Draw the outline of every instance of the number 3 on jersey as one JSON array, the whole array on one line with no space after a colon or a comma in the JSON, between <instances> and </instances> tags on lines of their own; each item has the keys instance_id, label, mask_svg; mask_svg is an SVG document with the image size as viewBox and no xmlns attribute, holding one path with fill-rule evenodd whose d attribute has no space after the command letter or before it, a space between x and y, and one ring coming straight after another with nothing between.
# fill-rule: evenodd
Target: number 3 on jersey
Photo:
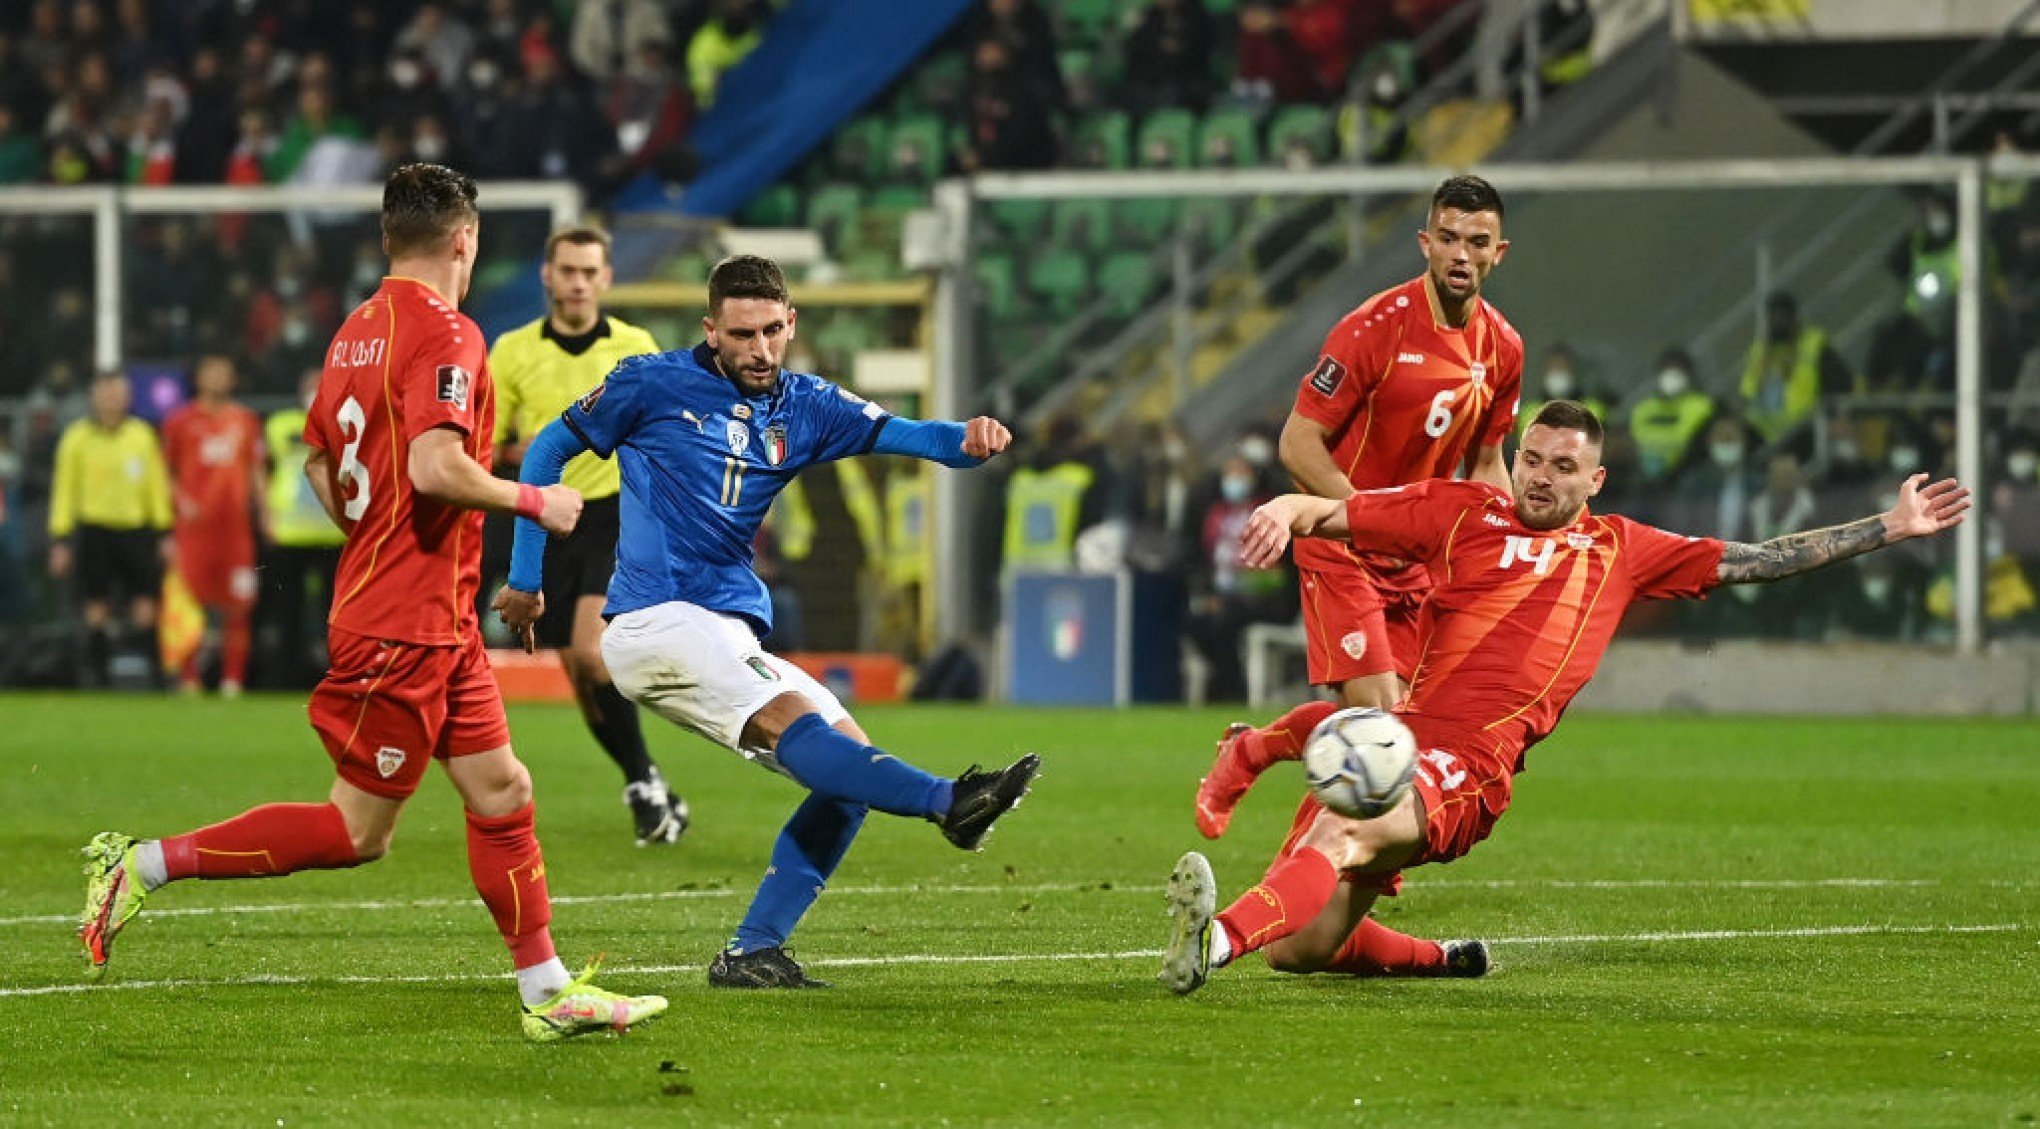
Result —
<instances>
[{"instance_id":1,"label":"number 3 on jersey","mask_svg":"<svg viewBox=\"0 0 2040 1129\"><path fill-rule=\"evenodd\" d=\"M349 396L338 409L336 420L345 444L341 457L338 475L344 497L343 512L349 521L359 521L370 501L370 474L357 458L366 423L365 411L356 398Z\"/></svg>"}]
</instances>

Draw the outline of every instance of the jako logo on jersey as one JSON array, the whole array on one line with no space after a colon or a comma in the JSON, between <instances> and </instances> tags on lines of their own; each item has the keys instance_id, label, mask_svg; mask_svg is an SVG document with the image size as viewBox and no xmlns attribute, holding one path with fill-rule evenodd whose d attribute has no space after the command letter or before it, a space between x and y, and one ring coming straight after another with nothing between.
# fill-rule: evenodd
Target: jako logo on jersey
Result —
<instances>
[{"instance_id":1,"label":"jako logo on jersey","mask_svg":"<svg viewBox=\"0 0 2040 1129\"><path fill-rule=\"evenodd\" d=\"M385 746L378 749L376 755L377 770L383 778L388 779L401 769L407 758L405 751L398 748Z\"/></svg>"},{"instance_id":2,"label":"jako logo on jersey","mask_svg":"<svg viewBox=\"0 0 2040 1129\"><path fill-rule=\"evenodd\" d=\"M762 440L764 456L770 466L779 466L787 455L787 432L784 424L772 424L765 429Z\"/></svg>"},{"instance_id":3,"label":"jako logo on jersey","mask_svg":"<svg viewBox=\"0 0 2040 1129\"><path fill-rule=\"evenodd\" d=\"M436 369L437 387L437 401L444 403L450 403L462 410L467 410L472 377L464 368L456 365L441 365Z\"/></svg>"},{"instance_id":4,"label":"jako logo on jersey","mask_svg":"<svg viewBox=\"0 0 2040 1129\"><path fill-rule=\"evenodd\" d=\"M1497 528L1510 528L1510 524L1506 519L1491 513L1482 515L1485 523Z\"/></svg>"},{"instance_id":5,"label":"jako logo on jersey","mask_svg":"<svg viewBox=\"0 0 2040 1129\"><path fill-rule=\"evenodd\" d=\"M1346 370L1341 363L1329 356L1323 356L1309 377L1309 384L1316 392L1328 396L1334 394L1346 374Z\"/></svg>"},{"instance_id":6,"label":"jako logo on jersey","mask_svg":"<svg viewBox=\"0 0 2040 1129\"><path fill-rule=\"evenodd\" d=\"M1425 356L1419 352L1400 352L1397 357L1397 362L1403 364L1422 364L1425 360Z\"/></svg>"},{"instance_id":7,"label":"jako logo on jersey","mask_svg":"<svg viewBox=\"0 0 2040 1129\"><path fill-rule=\"evenodd\" d=\"M727 443L732 455L740 457L746 452L749 442L749 428L744 424L735 420L729 420L726 425L726 435Z\"/></svg>"},{"instance_id":8,"label":"jako logo on jersey","mask_svg":"<svg viewBox=\"0 0 2040 1129\"><path fill-rule=\"evenodd\" d=\"M1484 384L1487 370L1484 363L1476 361L1471 364L1469 370L1469 377L1476 386Z\"/></svg>"}]
</instances>

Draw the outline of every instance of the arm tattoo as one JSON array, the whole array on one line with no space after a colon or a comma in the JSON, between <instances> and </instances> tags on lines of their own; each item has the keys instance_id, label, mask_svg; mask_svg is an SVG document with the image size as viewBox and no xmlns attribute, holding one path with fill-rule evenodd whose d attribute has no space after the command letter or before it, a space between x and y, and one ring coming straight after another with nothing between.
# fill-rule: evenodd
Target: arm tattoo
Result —
<instances>
[{"instance_id":1,"label":"arm tattoo","mask_svg":"<svg viewBox=\"0 0 2040 1129\"><path fill-rule=\"evenodd\" d=\"M1718 573L1721 583L1743 583L1768 581L1799 574L1882 547L1887 541L1881 516L1873 516L1839 526L1782 536L1755 545L1731 542L1725 546Z\"/></svg>"}]
</instances>

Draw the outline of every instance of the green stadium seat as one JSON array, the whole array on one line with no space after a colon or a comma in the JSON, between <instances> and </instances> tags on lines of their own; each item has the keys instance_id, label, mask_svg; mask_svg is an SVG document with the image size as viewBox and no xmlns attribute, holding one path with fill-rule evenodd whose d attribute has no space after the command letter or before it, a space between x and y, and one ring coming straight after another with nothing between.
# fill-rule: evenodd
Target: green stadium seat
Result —
<instances>
[{"instance_id":1,"label":"green stadium seat","mask_svg":"<svg viewBox=\"0 0 2040 1129\"><path fill-rule=\"evenodd\" d=\"M1217 249L1231 242L1240 230L1242 213L1248 202L1242 199L1227 197L1197 197L1184 201L1181 211L1181 220L1185 229L1189 231L1199 246L1208 251Z\"/></svg>"},{"instance_id":2,"label":"green stadium seat","mask_svg":"<svg viewBox=\"0 0 2040 1129\"><path fill-rule=\"evenodd\" d=\"M1057 248L1094 250L1106 247L1112 242L1113 229L1112 208L1107 200L1095 198L1056 200L1051 208L1051 236Z\"/></svg>"},{"instance_id":3,"label":"green stadium seat","mask_svg":"<svg viewBox=\"0 0 2040 1129\"><path fill-rule=\"evenodd\" d=\"M835 178L868 183L877 179L885 166L888 123L882 116L867 114L849 121L839 128L832 139L830 149L830 162Z\"/></svg>"},{"instance_id":4,"label":"green stadium seat","mask_svg":"<svg viewBox=\"0 0 2040 1129\"><path fill-rule=\"evenodd\" d=\"M753 227L781 228L798 226L801 220L801 205L799 191L789 184L776 184L765 189L743 206L737 217L740 224Z\"/></svg>"},{"instance_id":5,"label":"green stadium seat","mask_svg":"<svg viewBox=\"0 0 2040 1129\"><path fill-rule=\"evenodd\" d=\"M900 263L897 251L889 252L875 248L858 251L846 257L843 263L844 275L848 280L858 282L885 281L902 277L906 272Z\"/></svg>"},{"instance_id":6,"label":"green stadium seat","mask_svg":"<svg viewBox=\"0 0 2040 1129\"><path fill-rule=\"evenodd\" d=\"M849 360L855 353L881 346L884 336L873 323L871 311L850 307L832 309L813 335L812 340L816 349L824 354L833 364L847 366Z\"/></svg>"},{"instance_id":7,"label":"green stadium seat","mask_svg":"<svg viewBox=\"0 0 2040 1129\"><path fill-rule=\"evenodd\" d=\"M1184 169L1192 166L1198 121L1190 111L1178 109L1164 109L1151 114L1139 129L1136 162L1142 168L1169 168Z\"/></svg>"},{"instance_id":8,"label":"green stadium seat","mask_svg":"<svg viewBox=\"0 0 2040 1129\"><path fill-rule=\"evenodd\" d=\"M1267 150L1269 163L1282 164L1292 147L1301 147L1308 151L1314 164L1329 160L1332 150L1333 133L1331 116L1323 107L1300 105L1285 108L1275 115L1267 130Z\"/></svg>"},{"instance_id":9,"label":"green stadium seat","mask_svg":"<svg viewBox=\"0 0 2040 1129\"><path fill-rule=\"evenodd\" d=\"M1131 123L1128 115L1120 111L1105 111L1088 115L1082 119L1075 130L1074 163L1083 168L1094 169L1125 169L1129 167L1131 154Z\"/></svg>"},{"instance_id":10,"label":"green stadium seat","mask_svg":"<svg viewBox=\"0 0 2040 1129\"><path fill-rule=\"evenodd\" d=\"M1033 256L1026 270L1026 289L1040 300L1050 314L1059 317L1075 315L1090 293L1092 265L1088 257L1069 251L1055 251Z\"/></svg>"},{"instance_id":11,"label":"green stadium seat","mask_svg":"<svg viewBox=\"0 0 2040 1129\"><path fill-rule=\"evenodd\" d=\"M960 51L948 51L925 58L915 65L911 85L916 101L928 111L940 114L948 112L961 102L968 79L968 63Z\"/></svg>"},{"instance_id":12,"label":"green stadium seat","mask_svg":"<svg viewBox=\"0 0 2040 1129\"><path fill-rule=\"evenodd\" d=\"M889 135L889 146L885 162L885 169L889 178L929 184L943 173L947 162L946 142L947 124L934 114L917 114L895 120Z\"/></svg>"},{"instance_id":13,"label":"green stadium seat","mask_svg":"<svg viewBox=\"0 0 2040 1129\"><path fill-rule=\"evenodd\" d=\"M1260 163L1259 132L1255 115L1249 110L1239 107L1227 107L1211 111L1199 125L1195 155L1199 167L1251 166Z\"/></svg>"},{"instance_id":14,"label":"green stadium seat","mask_svg":"<svg viewBox=\"0 0 2040 1129\"><path fill-rule=\"evenodd\" d=\"M1136 243L1150 244L1173 234L1182 206L1182 201L1172 197L1147 197L1119 200L1114 203L1114 212L1118 227Z\"/></svg>"},{"instance_id":15,"label":"green stadium seat","mask_svg":"<svg viewBox=\"0 0 2040 1129\"><path fill-rule=\"evenodd\" d=\"M825 244L832 249L839 248L844 242L856 239L864 207L864 190L857 185L832 183L819 187L809 197L805 218L805 225L820 234Z\"/></svg>"},{"instance_id":16,"label":"green stadium seat","mask_svg":"<svg viewBox=\"0 0 2040 1129\"><path fill-rule=\"evenodd\" d=\"M1016 242L1028 242L1038 238L1049 218L1050 207L1047 201L1039 199L1003 199L989 201L984 205L983 218L989 219L995 234Z\"/></svg>"},{"instance_id":17,"label":"green stadium seat","mask_svg":"<svg viewBox=\"0 0 2040 1129\"><path fill-rule=\"evenodd\" d=\"M1124 23L1126 13L1119 0L1062 0L1058 14L1063 42L1069 46L1101 44L1116 34Z\"/></svg>"},{"instance_id":18,"label":"green stadium seat","mask_svg":"<svg viewBox=\"0 0 2040 1129\"><path fill-rule=\"evenodd\" d=\"M977 256L973 263L973 275L977 288L976 305L995 320L1011 317L1017 308L1017 285L1014 261L1010 256L993 253L984 253Z\"/></svg>"},{"instance_id":19,"label":"green stadium seat","mask_svg":"<svg viewBox=\"0 0 2040 1129\"><path fill-rule=\"evenodd\" d=\"M1143 310L1156 289L1158 279L1148 251L1116 253L1108 257L1098 271L1098 306L1114 317L1129 318Z\"/></svg>"}]
</instances>

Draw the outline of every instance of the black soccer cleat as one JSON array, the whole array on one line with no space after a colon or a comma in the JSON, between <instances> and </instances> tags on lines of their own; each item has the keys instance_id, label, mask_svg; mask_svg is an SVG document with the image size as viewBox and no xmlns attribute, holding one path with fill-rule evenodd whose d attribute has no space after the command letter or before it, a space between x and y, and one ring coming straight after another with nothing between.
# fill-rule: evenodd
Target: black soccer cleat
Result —
<instances>
[{"instance_id":1,"label":"black soccer cleat","mask_svg":"<svg viewBox=\"0 0 2040 1129\"><path fill-rule=\"evenodd\" d=\"M632 812L636 844L641 847L653 844L666 844L676 842L689 826L690 810L685 800L670 792L661 774L654 768L646 780L629 783L624 790L624 801Z\"/></svg>"},{"instance_id":2,"label":"black soccer cleat","mask_svg":"<svg viewBox=\"0 0 2040 1129\"><path fill-rule=\"evenodd\" d=\"M1038 755L1029 753L999 772L983 772L974 764L954 781L951 807L939 822L943 835L954 845L965 850L978 850L998 819L1018 804L1028 793L1032 782L1039 772L1041 763Z\"/></svg>"},{"instance_id":3,"label":"black soccer cleat","mask_svg":"<svg viewBox=\"0 0 2040 1129\"><path fill-rule=\"evenodd\" d=\"M1442 942L1445 961L1445 976L1452 978L1482 978L1490 971L1490 956L1485 942L1478 940L1452 940Z\"/></svg>"},{"instance_id":4,"label":"black soccer cleat","mask_svg":"<svg viewBox=\"0 0 2040 1129\"><path fill-rule=\"evenodd\" d=\"M808 977L801 966L782 947L769 947L746 952L727 950L720 952L708 968L708 981L712 987L744 989L822 989L831 987L830 983Z\"/></svg>"}]
</instances>

